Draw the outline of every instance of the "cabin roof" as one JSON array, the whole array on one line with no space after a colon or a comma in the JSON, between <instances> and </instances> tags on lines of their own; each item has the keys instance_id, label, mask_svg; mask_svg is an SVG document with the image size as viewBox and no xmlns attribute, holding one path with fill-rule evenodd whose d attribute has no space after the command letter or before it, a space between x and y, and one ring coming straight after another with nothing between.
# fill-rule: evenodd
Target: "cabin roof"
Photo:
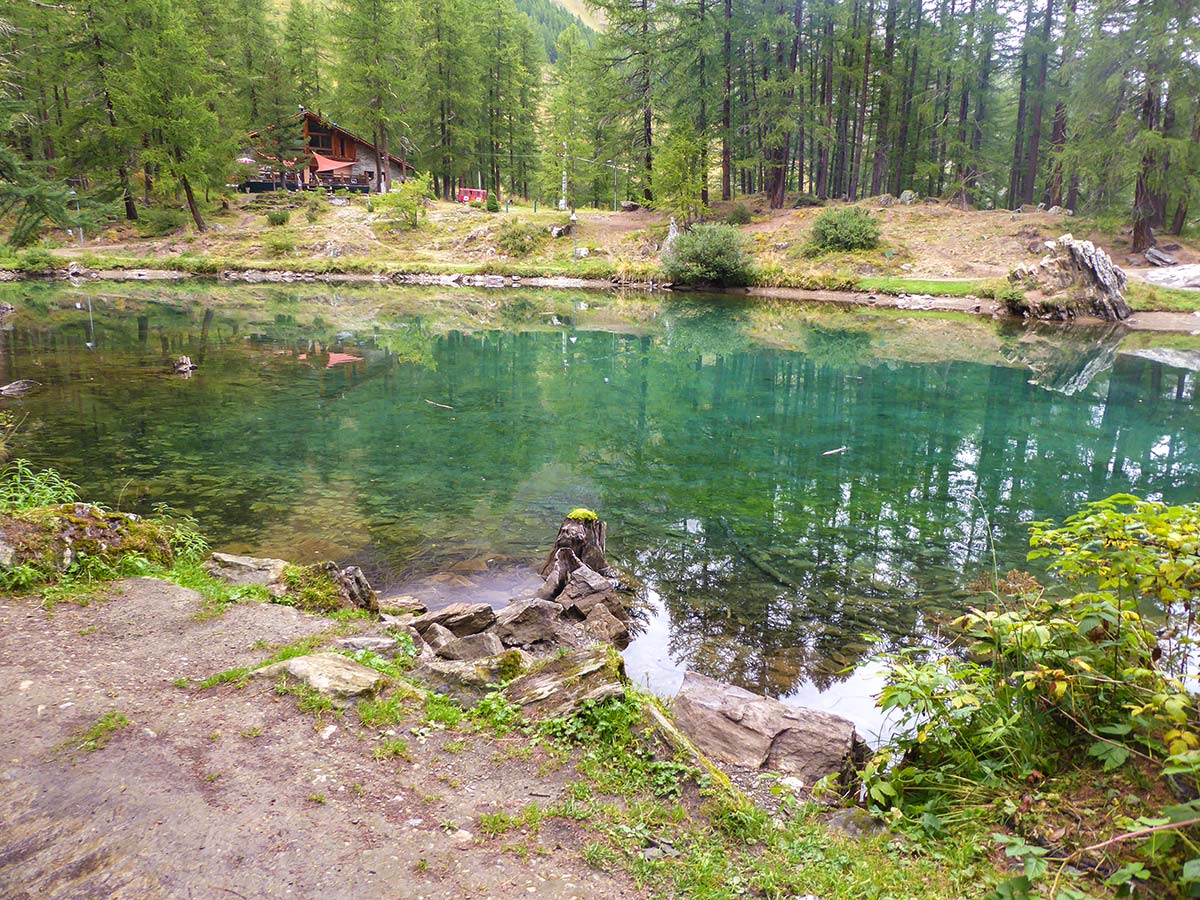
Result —
<instances>
[{"instance_id":1,"label":"cabin roof","mask_svg":"<svg viewBox=\"0 0 1200 900\"><path fill-rule=\"evenodd\" d=\"M359 144L375 150L375 144L325 118L312 110L302 109L290 118L297 121L308 119L333 132L337 132ZM411 164L389 153L388 158L392 163L403 168L411 170L415 167ZM260 136L263 131L254 131L247 136L253 139Z\"/></svg>"}]
</instances>

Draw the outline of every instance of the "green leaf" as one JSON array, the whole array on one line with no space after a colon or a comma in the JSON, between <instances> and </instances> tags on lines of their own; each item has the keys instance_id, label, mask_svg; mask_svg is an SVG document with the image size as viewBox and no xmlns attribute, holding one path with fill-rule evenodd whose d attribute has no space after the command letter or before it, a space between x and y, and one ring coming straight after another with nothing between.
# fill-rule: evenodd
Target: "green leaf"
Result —
<instances>
[{"instance_id":1,"label":"green leaf","mask_svg":"<svg viewBox=\"0 0 1200 900\"><path fill-rule=\"evenodd\" d=\"M1194 858L1186 862L1183 867L1182 875L1180 879L1183 884L1200 882L1200 858Z\"/></svg>"},{"instance_id":2,"label":"green leaf","mask_svg":"<svg viewBox=\"0 0 1200 900\"><path fill-rule=\"evenodd\" d=\"M1123 765L1130 755L1130 750L1120 745L1103 741L1099 741L1092 744L1087 754L1102 761L1104 771L1111 771Z\"/></svg>"}]
</instances>

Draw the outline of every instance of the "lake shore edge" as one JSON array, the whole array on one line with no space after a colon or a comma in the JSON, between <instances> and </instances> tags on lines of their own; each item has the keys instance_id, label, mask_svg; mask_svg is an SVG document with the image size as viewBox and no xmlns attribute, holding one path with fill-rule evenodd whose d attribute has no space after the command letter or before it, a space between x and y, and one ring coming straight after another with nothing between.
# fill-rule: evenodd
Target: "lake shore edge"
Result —
<instances>
[{"instance_id":1,"label":"lake shore edge","mask_svg":"<svg viewBox=\"0 0 1200 900\"><path fill-rule=\"evenodd\" d=\"M503 289L533 288L711 294L762 299L931 312L965 313L996 319L1022 320L1008 313L1000 302L974 295L893 293L876 290L855 291L768 286L737 288L692 288L657 282L581 277L560 274L527 276L492 273L380 272L319 272L251 266L215 271L188 271L175 268L136 267L92 269L72 263L69 267L42 273L0 269L0 283L25 281L174 282L201 280L253 284L318 283L336 285L434 286ZM1200 313L1165 310L1138 310L1119 324L1133 331L1188 333L1200 333ZM1106 324L1099 318L1079 316L1070 321L1080 324Z\"/></svg>"}]
</instances>

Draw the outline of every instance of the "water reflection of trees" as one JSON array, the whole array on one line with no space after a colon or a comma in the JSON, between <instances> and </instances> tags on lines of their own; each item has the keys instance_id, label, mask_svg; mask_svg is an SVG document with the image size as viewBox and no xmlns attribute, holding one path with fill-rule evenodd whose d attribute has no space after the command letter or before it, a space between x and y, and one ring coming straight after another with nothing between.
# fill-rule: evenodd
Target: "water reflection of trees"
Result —
<instances>
[{"instance_id":1,"label":"water reflection of trees","mask_svg":"<svg viewBox=\"0 0 1200 900\"><path fill-rule=\"evenodd\" d=\"M142 318L99 315L99 351L86 351L80 324L27 326L5 336L4 371L51 385L27 404L56 427L23 450L63 466L93 495L111 500L128 483L125 507L162 500L195 513L220 540L246 542L282 521L301 540L310 531L338 541L382 578L437 568L458 557L537 556L567 504L597 505L610 521L611 554L657 589L671 618L670 654L679 662L768 693L784 694L806 678L824 687L867 652L864 633L895 641L926 635L961 601L960 586L996 561L1003 569L1023 560L1027 522L1066 514L1084 501L1122 490L1171 499L1194 498L1200 483L1195 374L1119 353L1104 372L1115 345L1089 334L1077 349L1060 333L1013 332L1007 345L1012 368L954 362L915 364L875 359L872 336L855 328L809 325L801 353L757 347L747 338L742 308L666 304L654 333L545 329L538 307L508 304L505 316L538 318L537 329L443 334L415 317L340 338L334 309L323 322L149 309ZM184 384L157 371L156 360L199 348L207 353L200 377ZM360 359L334 365L332 352Z\"/></svg>"}]
</instances>

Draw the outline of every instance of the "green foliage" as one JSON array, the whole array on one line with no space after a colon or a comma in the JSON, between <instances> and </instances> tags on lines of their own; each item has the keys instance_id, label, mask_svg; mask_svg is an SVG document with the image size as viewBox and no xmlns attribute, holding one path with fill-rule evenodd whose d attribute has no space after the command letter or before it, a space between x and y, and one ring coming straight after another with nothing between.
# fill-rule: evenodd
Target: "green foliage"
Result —
<instances>
[{"instance_id":1,"label":"green foliage","mask_svg":"<svg viewBox=\"0 0 1200 900\"><path fill-rule=\"evenodd\" d=\"M867 211L859 207L844 207L826 210L816 219L808 248L810 253L839 252L875 249L879 244L880 234L878 224Z\"/></svg>"},{"instance_id":2,"label":"green foliage","mask_svg":"<svg viewBox=\"0 0 1200 900\"><path fill-rule=\"evenodd\" d=\"M589 522L595 522L599 520L598 515L593 510L585 508L575 508L568 513L566 518L570 520Z\"/></svg>"},{"instance_id":3,"label":"green foliage","mask_svg":"<svg viewBox=\"0 0 1200 900\"><path fill-rule=\"evenodd\" d=\"M1033 578L1006 579L1007 589L1018 593L982 609L973 608L957 622L968 642L968 660L944 653L925 660L918 651L891 656L879 706L893 714L900 730L862 773L872 806L894 807L918 818L956 785L970 785L969 796L979 802L1036 773L1038 778L1072 768L1086 755L1108 772L1130 765L1133 758L1156 761L1164 773L1200 788L1200 744L1196 703L1180 676L1196 645L1194 605L1200 597L1200 504L1173 506L1119 494L1091 505L1059 526L1043 522L1031 526L1031 559L1050 559L1050 569L1066 582L1057 589L1042 588ZM1038 854L1025 854L1028 882L1045 871ZM1140 610L1156 607L1167 620L1162 633ZM1162 878L1178 864L1159 854L1153 859Z\"/></svg>"},{"instance_id":4,"label":"green foliage","mask_svg":"<svg viewBox=\"0 0 1200 900\"><path fill-rule=\"evenodd\" d=\"M372 752L372 759L383 760L399 758L407 760L412 760L412 754L405 740L395 738L385 740L378 744Z\"/></svg>"},{"instance_id":5,"label":"green foliage","mask_svg":"<svg viewBox=\"0 0 1200 900\"><path fill-rule=\"evenodd\" d=\"M38 472L33 471L29 462L23 459L16 459L0 472L0 512L8 513L40 507L76 502L78 487L64 478L52 468Z\"/></svg>"},{"instance_id":6,"label":"green foliage","mask_svg":"<svg viewBox=\"0 0 1200 900\"><path fill-rule=\"evenodd\" d=\"M105 747L112 736L129 725L129 721L125 715L115 709L106 713L95 723L79 735L78 742L73 748L78 751L94 752Z\"/></svg>"},{"instance_id":7,"label":"green foliage","mask_svg":"<svg viewBox=\"0 0 1200 900\"><path fill-rule=\"evenodd\" d=\"M142 237L159 237L174 233L185 226L187 219L187 215L183 210L173 207L153 206L143 210L139 215L137 228Z\"/></svg>"},{"instance_id":8,"label":"green foliage","mask_svg":"<svg viewBox=\"0 0 1200 900\"><path fill-rule=\"evenodd\" d=\"M427 173L413 176L402 182L394 184L387 194L376 195L372 198L376 210L405 229L412 230L421 226L426 221L428 201L432 194L432 180Z\"/></svg>"},{"instance_id":9,"label":"green foliage","mask_svg":"<svg viewBox=\"0 0 1200 900\"><path fill-rule=\"evenodd\" d=\"M52 271L61 265L61 261L43 248L31 248L20 254L16 259L15 268L19 271L31 274L42 274Z\"/></svg>"},{"instance_id":10,"label":"green foliage","mask_svg":"<svg viewBox=\"0 0 1200 900\"><path fill-rule=\"evenodd\" d=\"M306 566L288 565L284 570L281 580L286 589L286 595L278 601L287 603L305 611L326 614L332 613L342 607L341 591L322 567L314 565Z\"/></svg>"},{"instance_id":11,"label":"green foliage","mask_svg":"<svg viewBox=\"0 0 1200 900\"><path fill-rule=\"evenodd\" d=\"M522 723L521 707L512 703L499 691L490 691L470 712L471 718L480 726L489 729L496 735L505 734Z\"/></svg>"},{"instance_id":12,"label":"green foliage","mask_svg":"<svg viewBox=\"0 0 1200 900\"><path fill-rule=\"evenodd\" d=\"M435 693L430 693L426 695L424 704L425 718L428 723L450 728L456 727L462 720L465 714L462 708L452 699L443 695Z\"/></svg>"},{"instance_id":13,"label":"green foliage","mask_svg":"<svg viewBox=\"0 0 1200 900\"><path fill-rule=\"evenodd\" d=\"M485 207L488 212L499 212L500 207L498 199L494 191L488 190Z\"/></svg>"},{"instance_id":14,"label":"green foliage","mask_svg":"<svg viewBox=\"0 0 1200 900\"><path fill-rule=\"evenodd\" d=\"M502 253L511 257L523 257L528 255L545 243L547 236L545 229L535 225L522 225L517 218L513 218L502 223L498 231L496 239L496 247Z\"/></svg>"},{"instance_id":15,"label":"green foliage","mask_svg":"<svg viewBox=\"0 0 1200 900\"><path fill-rule=\"evenodd\" d=\"M424 693L399 681L387 696L360 701L357 707L357 712L363 725L372 728L381 728L397 724L403 720L412 709L415 702L424 699Z\"/></svg>"},{"instance_id":16,"label":"green foliage","mask_svg":"<svg viewBox=\"0 0 1200 900\"><path fill-rule=\"evenodd\" d=\"M276 258L285 256L293 252L297 246L292 235L285 233L269 234L264 237L264 249L269 257Z\"/></svg>"},{"instance_id":17,"label":"green foliage","mask_svg":"<svg viewBox=\"0 0 1200 900\"><path fill-rule=\"evenodd\" d=\"M688 121L671 129L660 152L655 171L655 207L671 215L678 216L685 222L693 221L701 216L706 208L702 198L704 180L707 174L703 167L703 141Z\"/></svg>"},{"instance_id":18,"label":"green foliage","mask_svg":"<svg viewBox=\"0 0 1200 900\"><path fill-rule=\"evenodd\" d=\"M730 210L725 219L726 224L737 226L750 224L752 220L752 213L749 205L744 202L737 202Z\"/></svg>"},{"instance_id":19,"label":"green foliage","mask_svg":"<svg viewBox=\"0 0 1200 900\"><path fill-rule=\"evenodd\" d=\"M283 226L287 224L290 218L290 211L287 209L272 209L267 212L266 217L269 225L276 227Z\"/></svg>"},{"instance_id":20,"label":"green foliage","mask_svg":"<svg viewBox=\"0 0 1200 900\"><path fill-rule=\"evenodd\" d=\"M275 684L273 689L276 694L283 696L292 696L296 698L298 707L302 712L311 714L319 718L328 713L340 715L340 711L330 697L304 683L290 681L286 678L280 678Z\"/></svg>"},{"instance_id":21,"label":"green foliage","mask_svg":"<svg viewBox=\"0 0 1200 900\"><path fill-rule=\"evenodd\" d=\"M721 224L702 224L680 234L663 255L663 270L670 281L692 285L741 286L753 281L753 264L745 249L742 236L735 226Z\"/></svg>"}]
</instances>

